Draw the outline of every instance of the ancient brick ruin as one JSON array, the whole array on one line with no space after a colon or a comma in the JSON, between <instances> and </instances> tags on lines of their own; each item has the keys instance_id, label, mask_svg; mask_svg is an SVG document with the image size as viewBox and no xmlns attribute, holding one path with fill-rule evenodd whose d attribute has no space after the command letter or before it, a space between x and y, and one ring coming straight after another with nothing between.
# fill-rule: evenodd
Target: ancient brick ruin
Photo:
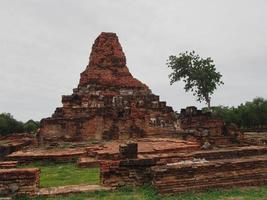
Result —
<instances>
[{"instance_id":1,"label":"ancient brick ruin","mask_svg":"<svg viewBox=\"0 0 267 200\"><path fill-rule=\"evenodd\" d=\"M12 194L34 194L38 189L40 181L40 169L36 168L27 168L21 169L17 168L5 169L1 169L0 167L0 197L3 196L9 196Z\"/></svg>"},{"instance_id":2,"label":"ancient brick ruin","mask_svg":"<svg viewBox=\"0 0 267 200\"><path fill-rule=\"evenodd\" d=\"M224 145L229 146L239 144L243 141L243 134L238 127L233 124L227 124L221 119L217 117L212 116L210 112L205 113L195 107L191 106L181 110L180 117L180 121L181 127L183 131L183 139L196 141L203 145L207 148L213 146Z\"/></svg>"},{"instance_id":3,"label":"ancient brick ruin","mask_svg":"<svg viewBox=\"0 0 267 200\"><path fill-rule=\"evenodd\" d=\"M180 192L202 190L210 188L230 188L234 186L252 186L266 184L267 180L266 171L267 173L267 147L259 146L245 146L241 147L236 147L222 148L214 150L194 150L189 148L182 150L170 150L163 152L159 151L147 152L141 155L137 154L137 158L112 158L108 159L107 154L105 160L100 160L101 184L112 187L131 186L141 186L145 184L151 185L161 194L171 194Z\"/></svg>"},{"instance_id":4,"label":"ancient brick ruin","mask_svg":"<svg viewBox=\"0 0 267 200\"><path fill-rule=\"evenodd\" d=\"M6 136L0 136L0 141L2 141L0 145L0 160L5 156L13 152L26 148L30 146L33 146L37 143L33 134L22 133L22 134L17 133L12 135Z\"/></svg>"},{"instance_id":5,"label":"ancient brick ruin","mask_svg":"<svg viewBox=\"0 0 267 200\"><path fill-rule=\"evenodd\" d=\"M159 96L153 94L147 86L132 76L126 65L126 58L117 37L115 33L101 33L95 41L92 48L89 63L84 72L82 72L79 84L77 88L73 89L73 94L64 96L62 98L63 107L57 108L55 112L52 116L41 121L41 127L39 137L40 142L41 141L70 140L68 141L95 139L113 139L139 137L159 136L163 137L170 136L175 133L175 121L172 108L166 105L166 102L159 101Z\"/></svg>"},{"instance_id":6,"label":"ancient brick ruin","mask_svg":"<svg viewBox=\"0 0 267 200\"><path fill-rule=\"evenodd\" d=\"M108 190L124 186L140 186L147 184L155 188L159 193L164 194L212 188L226 188L237 186L261 185L267 183L267 147L245 139L242 132L234 125L228 125L222 120L201 111L194 107L188 107L180 112L180 127L175 117L172 108L159 100L159 96L154 95L147 86L132 76L126 65L126 59L115 33L101 33L94 43L88 65L82 73L78 87L73 90L73 94L62 97L63 107L57 108L52 117L41 120L41 128L37 136L40 143L47 143L51 145L37 147L34 139L25 135L21 138L1 138L6 141L0 147L0 196L8 196L12 194L50 195L99 190ZM34 162L48 163L76 162L78 167L100 167L100 185L87 186L83 188L78 185L64 186L53 188L40 188L40 170L36 168L20 168L19 165ZM61 142L60 145L70 144L72 145L62 148L57 142ZM87 142L91 139L97 139L98 141ZM26 151L23 147L31 145ZM66 143L61 141L70 141Z\"/></svg>"}]
</instances>

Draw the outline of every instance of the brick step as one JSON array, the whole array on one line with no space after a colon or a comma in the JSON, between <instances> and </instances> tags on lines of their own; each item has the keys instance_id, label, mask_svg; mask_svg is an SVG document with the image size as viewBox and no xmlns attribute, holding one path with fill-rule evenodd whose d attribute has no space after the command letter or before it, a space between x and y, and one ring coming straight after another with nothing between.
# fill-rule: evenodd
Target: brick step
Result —
<instances>
[{"instance_id":1,"label":"brick step","mask_svg":"<svg viewBox=\"0 0 267 200\"><path fill-rule=\"evenodd\" d=\"M254 156L250 157L246 157L237 159L226 159L214 160L202 162L202 161L198 162L190 161L186 163L187 162L180 162L167 165L153 167L152 170L158 176L162 175L162 177L164 177L166 173L174 173L177 175L181 176L185 172L189 172L193 175L198 172L205 173L220 172L232 170L236 170L249 169L264 167L263 168L267 166L267 156Z\"/></svg>"},{"instance_id":2,"label":"brick step","mask_svg":"<svg viewBox=\"0 0 267 200\"><path fill-rule=\"evenodd\" d=\"M267 183L267 180L264 180L264 183L262 180L256 179L252 179L254 180L244 180L232 182L223 182L214 184L200 185L196 185L189 187L186 186L184 187L170 188L166 190L159 190L157 191L161 194L171 194L183 192L194 191L199 191L214 188L226 188L241 187L256 186L260 186Z\"/></svg>"},{"instance_id":3,"label":"brick step","mask_svg":"<svg viewBox=\"0 0 267 200\"><path fill-rule=\"evenodd\" d=\"M99 163L100 161L94 158L90 157L80 157L77 162L77 166L80 167L84 168L89 167L87 168L94 167L99 167Z\"/></svg>"},{"instance_id":4,"label":"brick step","mask_svg":"<svg viewBox=\"0 0 267 200\"><path fill-rule=\"evenodd\" d=\"M192 178L187 178L189 179L179 177L179 180L175 179L168 179L157 181L153 181L153 184L157 185L157 189L165 188L165 183L166 185L167 183L168 187L178 186L180 187L185 186L193 186L197 183L208 184L213 184L217 182L219 183L222 182L226 182L230 180L232 181L247 180L257 179L258 180L267 180L267 168L263 168L265 169L248 170L244 170L241 172L233 171L225 173L219 173L208 175L202 175L198 177Z\"/></svg>"},{"instance_id":5,"label":"brick step","mask_svg":"<svg viewBox=\"0 0 267 200\"><path fill-rule=\"evenodd\" d=\"M168 163L177 162L183 160L189 160L195 158L203 158L207 160L226 159L245 157L252 156L258 156L267 154L267 147L265 146L245 146L241 147L235 147L223 148L211 150L204 150L189 152L177 152L171 153L173 152L165 153L143 154L139 155L138 157L142 159L143 158L153 158L158 160L159 161Z\"/></svg>"},{"instance_id":6,"label":"brick step","mask_svg":"<svg viewBox=\"0 0 267 200\"><path fill-rule=\"evenodd\" d=\"M0 169L3 169L16 168L18 162L16 161L2 161L4 162L0 162Z\"/></svg>"},{"instance_id":7,"label":"brick step","mask_svg":"<svg viewBox=\"0 0 267 200\"><path fill-rule=\"evenodd\" d=\"M155 188L161 193L171 193L188 191L195 190L199 190L216 187L220 187L241 186L246 184L255 185L263 184L267 183L267 156L253 156L251 157L245 157L237 159L225 159L202 162L197 163L193 162L183 162L175 163L168 165L152 167L153 180L152 183Z\"/></svg>"}]
</instances>

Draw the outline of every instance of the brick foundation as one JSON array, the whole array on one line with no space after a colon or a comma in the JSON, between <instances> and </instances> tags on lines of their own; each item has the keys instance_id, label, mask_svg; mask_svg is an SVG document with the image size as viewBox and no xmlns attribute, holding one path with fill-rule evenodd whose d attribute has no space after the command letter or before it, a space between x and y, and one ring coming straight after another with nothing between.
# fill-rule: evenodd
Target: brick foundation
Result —
<instances>
[{"instance_id":1,"label":"brick foundation","mask_svg":"<svg viewBox=\"0 0 267 200\"><path fill-rule=\"evenodd\" d=\"M5 196L17 194L34 194L37 190L39 186L40 178L40 170L37 168L24 168L22 169L0 169L0 196Z\"/></svg>"}]
</instances>

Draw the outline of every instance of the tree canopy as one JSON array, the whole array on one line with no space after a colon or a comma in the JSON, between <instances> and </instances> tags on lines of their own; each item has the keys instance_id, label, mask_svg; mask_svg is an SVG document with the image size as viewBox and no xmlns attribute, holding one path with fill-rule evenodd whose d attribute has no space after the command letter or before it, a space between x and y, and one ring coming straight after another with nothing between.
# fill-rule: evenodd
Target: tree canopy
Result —
<instances>
[{"instance_id":1,"label":"tree canopy","mask_svg":"<svg viewBox=\"0 0 267 200\"><path fill-rule=\"evenodd\" d=\"M222 75L218 72L216 70L214 62L211 58L202 58L193 51L188 53L187 51L184 53L180 53L178 56L170 55L167 61L167 66L173 70L169 76L171 85L176 82L182 80L185 84L184 88L186 92L191 91L196 98L200 102L205 101L210 108L210 97L214 92L216 90L217 86L223 84L221 80Z\"/></svg>"},{"instance_id":2,"label":"tree canopy","mask_svg":"<svg viewBox=\"0 0 267 200\"><path fill-rule=\"evenodd\" d=\"M236 107L221 106L211 107L211 110L214 115L218 116L223 119L227 123L234 123L245 129L256 129L267 128L267 100L261 97L257 97L252 100L247 102L243 104L243 103Z\"/></svg>"},{"instance_id":3,"label":"tree canopy","mask_svg":"<svg viewBox=\"0 0 267 200\"><path fill-rule=\"evenodd\" d=\"M36 132L36 131L39 127L39 122L38 122L31 120L30 120L25 123L18 121L9 113L4 113L0 114L0 137L2 134L2 136L11 134L16 133L24 133L22 132L32 133Z\"/></svg>"}]
</instances>

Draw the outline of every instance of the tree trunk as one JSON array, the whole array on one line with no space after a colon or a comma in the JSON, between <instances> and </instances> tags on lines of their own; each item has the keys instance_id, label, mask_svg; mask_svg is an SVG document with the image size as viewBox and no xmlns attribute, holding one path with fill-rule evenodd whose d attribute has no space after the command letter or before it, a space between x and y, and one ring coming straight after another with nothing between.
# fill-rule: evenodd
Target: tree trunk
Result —
<instances>
[{"instance_id":1,"label":"tree trunk","mask_svg":"<svg viewBox=\"0 0 267 200\"><path fill-rule=\"evenodd\" d=\"M210 103L210 98L207 103L208 103L208 109L210 112L210 106L211 108Z\"/></svg>"},{"instance_id":2,"label":"tree trunk","mask_svg":"<svg viewBox=\"0 0 267 200\"><path fill-rule=\"evenodd\" d=\"M208 94L205 98L206 100L206 102L208 106L208 110L210 111L210 106L211 108L210 103L210 98Z\"/></svg>"}]
</instances>

